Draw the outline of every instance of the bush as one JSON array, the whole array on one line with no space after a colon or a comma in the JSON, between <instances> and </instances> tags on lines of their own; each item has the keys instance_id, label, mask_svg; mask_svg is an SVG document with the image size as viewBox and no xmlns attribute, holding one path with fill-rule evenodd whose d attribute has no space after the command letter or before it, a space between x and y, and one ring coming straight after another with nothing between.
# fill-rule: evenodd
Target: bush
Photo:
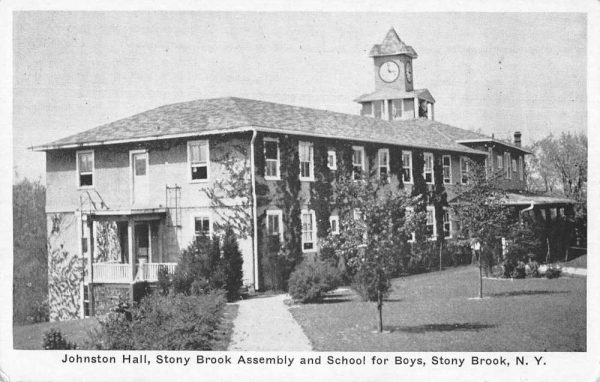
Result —
<instances>
[{"instance_id":1,"label":"bush","mask_svg":"<svg viewBox=\"0 0 600 382\"><path fill-rule=\"evenodd\" d=\"M239 291L242 286L243 270L242 272L243 258L239 248L237 238L232 227L230 226L226 228L223 240L222 249L223 253L222 268L224 271L225 289L228 302L239 299Z\"/></svg>"},{"instance_id":2,"label":"bush","mask_svg":"<svg viewBox=\"0 0 600 382\"><path fill-rule=\"evenodd\" d=\"M219 239L216 237L212 239L205 237L200 237L189 245L182 253L172 278L171 286L175 293L192 294L205 293L210 290L222 288L225 284L225 279L224 272L220 263L220 252Z\"/></svg>"},{"instance_id":3,"label":"bush","mask_svg":"<svg viewBox=\"0 0 600 382\"><path fill-rule=\"evenodd\" d=\"M48 350L72 350L77 349L77 345L68 341L57 328L52 328L44 333L43 342L43 349Z\"/></svg>"},{"instance_id":4,"label":"bush","mask_svg":"<svg viewBox=\"0 0 600 382\"><path fill-rule=\"evenodd\" d=\"M548 267L545 273L545 277L549 279L552 279L560 277L562 273L562 270L559 268L555 266L548 266Z\"/></svg>"},{"instance_id":5,"label":"bush","mask_svg":"<svg viewBox=\"0 0 600 382\"><path fill-rule=\"evenodd\" d=\"M511 273L511 277L513 278L520 279L525 278L526 274L526 267L524 262L520 261L519 261Z\"/></svg>"},{"instance_id":6,"label":"bush","mask_svg":"<svg viewBox=\"0 0 600 382\"><path fill-rule=\"evenodd\" d=\"M530 260L526 265L526 277L533 278L535 278L540 277L539 270L539 264L538 262L531 259Z\"/></svg>"},{"instance_id":7,"label":"bush","mask_svg":"<svg viewBox=\"0 0 600 382\"><path fill-rule=\"evenodd\" d=\"M365 301L378 301L378 291L382 292L383 297L386 297L391 291L391 284L389 279L382 274L378 276L374 271L366 267L361 267L355 275L353 279L352 287L361 297Z\"/></svg>"},{"instance_id":8,"label":"bush","mask_svg":"<svg viewBox=\"0 0 600 382\"><path fill-rule=\"evenodd\" d=\"M212 291L202 295L194 295L188 296L179 294L164 296L158 293L147 296L139 303L130 308L131 320L128 320L125 314L120 312L112 312L99 319L101 327L100 332L88 332L90 348L110 350L211 350L216 331L222 319L225 302L224 292L220 291Z\"/></svg>"},{"instance_id":9,"label":"bush","mask_svg":"<svg viewBox=\"0 0 600 382\"><path fill-rule=\"evenodd\" d=\"M305 260L291 274L289 280L289 292L293 299L303 303L319 301L325 293L335 289L339 285L340 275L339 271L330 264L321 260L315 260L313 261Z\"/></svg>"},{"instance_id":10,"label":"bush","mask_svg":"<svg viewBox=\"0 0 600 382\"><path fill-rule=\"evenodd\" d=\"M169 274L167 266L161 265L158 270L157 275L157 291L162 295L168 295L170 290L172 286L172 282L170 274Z\"/></svg>"}]
</instances>

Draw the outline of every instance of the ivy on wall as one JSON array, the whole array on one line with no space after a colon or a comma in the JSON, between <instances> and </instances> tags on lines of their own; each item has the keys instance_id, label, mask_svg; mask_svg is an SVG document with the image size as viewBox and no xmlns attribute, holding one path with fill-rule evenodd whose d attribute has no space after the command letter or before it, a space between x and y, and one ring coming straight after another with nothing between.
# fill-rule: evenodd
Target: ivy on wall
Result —
<instances>
[{"instance_id":1,"label":"ivy on wall","mask_svg":"<svg viewBox=\"0 0 600 382\"><path fill-rule=\"evenodd\" d=\"M435 208L435 212L436 230L438 234L437 239L440 243L444 242L443 220L444 208L448 206L446 193L443 182L443 172L442 155L436 153L434 156L434 166L433 170L434 176L434 186L429 195L429 199Z\"/></svg>"},{"instance_id":2,"label":"ivy on wall","mask_svg":"<svg viewBox=\"0 0 600 382\"><path fill-rule=\"evenodd\" d=\"M310 200L309 205L315 212L318 238L322 238L327 237L329 229L329 219L331 215L331 207L333 194L332 187L333 175L328 166L328 147L326 143L321 140L316 140L313 145L314 153L314 169L315 181L310 183Z\"/></svg>"},{"instance_id":3,"label":"ivy on wall","mask_svg":"<svg viewBox=\"0 0 600 382\"><path fill-rule=\"evenodd\" d=\"M390 147L390 159L389 157L390 163L390 174L392 177L395 176L398 182L398 189L404 189L403 176L402 148Z\"/></svg>"}]
</instances>

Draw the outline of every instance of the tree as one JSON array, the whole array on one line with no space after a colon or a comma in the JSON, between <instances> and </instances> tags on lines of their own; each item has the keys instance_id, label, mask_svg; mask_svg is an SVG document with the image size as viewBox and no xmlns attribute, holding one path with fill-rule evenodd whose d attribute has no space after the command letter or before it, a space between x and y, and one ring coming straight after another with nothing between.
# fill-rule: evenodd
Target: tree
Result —
<instances>
[{"instance_id":1,"label":"tree","mask_svg":"<svg viewBox=\"0 0 600 382\"><path fill-rule=\"evenodd\" d=\"M13 185L13 254L14 258L13 277L13 318L15 322L36 321L44 321L48 319L48 261L46 221L45 206L46 190L39 180L34 181L24 178ZM19 177L15 173L15 178Z\"/></svg>"},{"instance_id":2,"label":"tree","mask_svg":"<svg viewBox=\"0 0 600 382\"><path fill-rule=\"evenodd\" d=\"M411 209L415 211L416 204L420 201L420 197L411 197L403 191L395 191L383 189L380 184L365 180L355 181L349 176L337 179L333 186L335 206L341 214L340 233L336 235L330 233L322 247L329 248L322 251L331 259L331 248L336 256L334 260L344 265L347 274L353 281L353 286L365 301L377 301L380 319L379 330L383 331L382 316L383 297L389 293L391 285L390 280L402 257L410 253L409 240L417 225L424 224L425 215L421 213L408 213Z\"/></svg>"},{"instance_id":3,"label":"tree","mask_svg":"<svg viewBox=\"0 0 600 382\"><path fill-rule=\"evenodd\" d=\"M222 248L223 254L222 262L225 275L225 288L228 301L233 301L239 299L239 290L242 286L242 280L243 274L242 270L243 260L242 255L239 249L238 241L233 228L229 226L226 229L223 238Z\"/></svg>"},{"instance_id":4,"label":"tree","mask_svg":"<svg viewBox=\"0 0 600 382\"><path fill-rule=\"evenodd\" d=\"M482 297L482 266L487 274L495 261L501 257L501 237L508 237L514 224L514 217L510 209L506 204L506 196L503 190L496 186L496 180L503 175L499 173L493 173L488 176L485 172L485 167L480 164L470 161L467 185L458 187L458 195L454 200L452 206L453 212L460 222L463 236L467 237L474 243L479 242L478 249L480 273L480 297Z\"/></svg>"},{"instance_id":5,"label":"tree","mask_svg":"<svg viewBox=\"0 0 600 382\"><path fill-rule=\"evenodd\" d=\"M587 176L588 166L587 162L588 146L587 137L584 132L574 133L564 132L557 138L551 134L544 138L535 142L531 145L530 150L534 153L534 157L528 159L528 182L530 190L559 194L576 201L575 210L575 227L584 237L587 230Z\"/></svg>"}]
</instances>

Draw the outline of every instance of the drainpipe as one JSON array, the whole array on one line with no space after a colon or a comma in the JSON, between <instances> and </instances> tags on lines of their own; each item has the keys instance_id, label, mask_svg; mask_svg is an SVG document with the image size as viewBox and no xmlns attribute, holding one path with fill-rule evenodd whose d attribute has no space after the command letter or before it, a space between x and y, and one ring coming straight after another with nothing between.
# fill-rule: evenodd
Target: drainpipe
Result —
<instances>
[{"instance_id":1,"label":"drainpipe","mask_svg":"<svg viewBox=\"0 0 600 382\"><path fill-rule=\"evenodd\" d=\"M253 133L250 146L251 172L252 194L252 205L253 227L253 262L254 264L253 269L254 289L257 290L259 289L258 269L258 253L257 233L258 229L257 224L257 209L256 194L255 171L255 161L254 144L257 134L257 130L254 128L252 128Z\"/></svg>"}]
</instances>

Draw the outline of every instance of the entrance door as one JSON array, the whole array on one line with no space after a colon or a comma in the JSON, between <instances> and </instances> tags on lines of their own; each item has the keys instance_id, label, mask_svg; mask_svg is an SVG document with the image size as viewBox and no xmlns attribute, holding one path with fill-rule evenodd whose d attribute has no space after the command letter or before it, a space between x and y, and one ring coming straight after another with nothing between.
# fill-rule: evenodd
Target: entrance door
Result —
<instances>
[{"instance_id":1,"label":"entrance door","mask_svg":"<svg viewBox=\"0 0 600 382\"><path fill-rule=\"evenodd\" d=\"M147 204L149 200L149 191L148 168L148 153L144 151L145 152L131 152L132 180L132 204L140 205L141 204Z\"/></svg>"},{"instance_id":2,"label":"entrance door","mask_svg":"<svg viewBox=\"0 0 600 382\"><path fill-rule=\"evenodd\" d=\"M150 224L146 222L142 223L135 223L135 231L134 235L135 239L135 249L136 261L140 263L145 263L149 262L151 254L150 253L151 250L150 245Z\"/></svg>"}]
</instances>

